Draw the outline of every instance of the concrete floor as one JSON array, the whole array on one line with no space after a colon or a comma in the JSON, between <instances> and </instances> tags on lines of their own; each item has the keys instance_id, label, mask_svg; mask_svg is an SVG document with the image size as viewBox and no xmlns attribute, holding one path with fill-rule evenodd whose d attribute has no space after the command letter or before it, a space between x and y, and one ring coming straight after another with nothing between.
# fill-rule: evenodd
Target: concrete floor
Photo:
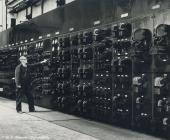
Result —
<instances>
[{"instance_id":1,"label":"concrete floor","mask_svg":"<svg viewBox=\"0 0 170 140\"><path fill-rule=\"evenodd\" d=\"M0 140L162 140L159 138L157 138L143 134L137 133L130 130L123 129L104 124L91 121L70 115L39 107L35 107L37 112L29 113L28 110L27 104L23 103L23 109L24 113L20 114L16 113L15 108L15 101L10 100L2 98L0 98Z\"/></svg>"}]
</instances>

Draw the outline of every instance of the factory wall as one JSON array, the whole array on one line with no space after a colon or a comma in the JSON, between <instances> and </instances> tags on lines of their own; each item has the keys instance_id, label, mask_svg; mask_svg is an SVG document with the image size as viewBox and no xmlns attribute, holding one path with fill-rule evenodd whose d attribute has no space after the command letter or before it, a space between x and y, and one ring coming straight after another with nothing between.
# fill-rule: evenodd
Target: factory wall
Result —
<instances>
[{"instance_id":1,"label":"factory wall","mask_svg":"<svg viewBox=\"0 0 170 140\"><path fill-rule=\"evenodd\" d=\"M7 34L11 34L12 39L11 41L11 37L7 42L1 41L2 46L3 45L14 42L18 42L27 39L33 38L37 38L38 36L56 32L57 31L64 32L68 32L70 28L74 28L75 31L94 26L94 21L100 20L101 24L104 24L121 20L133 19L133 22L137 23L134 25L140 26L138 25L145 26L152 26L153 31L153 23L146 22L147 16L150 21L153 19L149 18L155 15L154 22L156 22L159 14L159 19L163 22L169 23L169 21L167 17L169 14L167 10L170 6L170 2L167 0L162 1L150 0L142 0L144 1L136 0L131 1L127 0L118 1L108 0L92 0L94 1L89 0L83 1L85 0L78 0L62 7L58 8L51 11L22 24L17 26L2 33L0 36L6 36L8 39ZM20 19L25 20L23 14L18 14L18 18L17 23ZM37 6L36 13L40 13L40 10ZM126 15L127 17L121 19L122 14ZM154 26L155 26L159 23L154 23ZM158 7L158 9L154 9L154 7ZM166 19L162 21L160 18ZM36 16L34 12L33 11L33 15ZM16 35L12 35L13 33ZM22 34L26 34L25 36Z\"/></svg>"},{"instance_id":2,"label":"factory wall","mask_svg":"<svg viewBox=\"0 0 170 140\"><path fill-rule=\"evenodd\" d=\"M6 0L1 0L0 3L0 31L2 31L6 29L6 21L5 23L6 19L5 16L6 14L5 5L4 1Z\"/></svg>"},{"instance_id":3,"label":"factory wall","mask_svg":"<svg viewBox=\"0 0 170 140\"><path fill-rule=\"evenodd\" d=\"M20 24L26 21L27 21L26 16L26 10L23 10L19 12L14 14L15 13L9 13L10 7L7 11L7 24L6 21L6 11L5 0L1 0L0 3L0 11L1 9L0 16L0 31L2 31L6 30L6 25L8 29L9 28L11 27L11 18L15 18L16 20L16 25ZM34 18L41 15L41 14L48 12L56 8L57 8L56 0L45 0L44 2L43 9L43 13L42 12L41 2L40 2L32 7L32 18ZM70 3L71 2L75 0L66 0L66 4ZM30 8L31 7L27 8L30 9Z\"/></svg>"}]
</instances>

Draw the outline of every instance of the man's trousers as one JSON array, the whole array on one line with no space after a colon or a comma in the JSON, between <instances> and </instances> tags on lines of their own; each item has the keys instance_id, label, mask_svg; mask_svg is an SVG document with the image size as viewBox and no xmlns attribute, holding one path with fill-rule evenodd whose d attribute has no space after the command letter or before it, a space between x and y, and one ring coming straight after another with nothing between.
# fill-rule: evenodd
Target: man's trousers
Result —
<instances>
[{"instance_id":1,"label":"man's trousers","mask_svg":"<svg viewBox=\"0 0 170 140\"><path fill-rule=\"evenodd\" d=\"M24 88L17 88L16 91L16 108L17 112L22 111L22 107L21 103L22 101L23 95L25 95L27 99L29 108L29 111L34 111L35 110L34 107L34 101L33 96L30 92L29 90L31 89L26 88L22 87Z\"/></svg>"}]
</instances>

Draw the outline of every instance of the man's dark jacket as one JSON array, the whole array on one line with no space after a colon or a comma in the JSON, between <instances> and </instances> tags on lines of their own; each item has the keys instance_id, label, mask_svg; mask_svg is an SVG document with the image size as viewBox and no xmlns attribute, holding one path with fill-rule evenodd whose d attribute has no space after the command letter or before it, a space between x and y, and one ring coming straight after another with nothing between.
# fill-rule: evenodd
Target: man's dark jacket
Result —
<instances>
[{"instance_id":1,"label":"man's dark jacket","mask_svg":"<svg viewBox=\"0 0 170 140\"><path fill-rule=\"evenodd\" d=\"M30 84L30 78L28 68L23 67L22 64L20 64L16 67L15 72L15 79L16 87L20 86L22 87L25 86L23 87L27 86L27 88Z\"/></svg>"}]
</instances>

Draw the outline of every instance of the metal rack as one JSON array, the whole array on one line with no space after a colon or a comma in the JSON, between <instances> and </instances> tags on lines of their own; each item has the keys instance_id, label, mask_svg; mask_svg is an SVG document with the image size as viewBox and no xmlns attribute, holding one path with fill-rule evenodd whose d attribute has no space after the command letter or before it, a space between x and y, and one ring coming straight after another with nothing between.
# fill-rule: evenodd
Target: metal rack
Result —
<instances>
[{"instance_id":1,"label":"metal rack","mask_svg":"<svg viewBox=\"0 0 170 140\"><path fill-rule=\"evenodd\" d=\"M26 49L18 49L24 51L22 55L28 54L32 68L37 67L33 70L32 75L40 73L39 78L40 81L39 86L40 90L37 92L33 91L35 99L37 104L43 106L69 113L116 125L127 128L132 128L136 130L153 134L159 130L160 134L159 135L167 134L170 128L169 119L170 108L169 97L169 47L169 25L162 24L156 28L156 32L150 31L150 29L140 28L134 31L133 23L127 22L119 22L113 25L100 26L78 32L70 32L67 34L53 36L31 42L22 43L19 48L24 48ZM48 77L48 94L45 89L43 77ZM39 63L45 59L49 60L45 63ZM37 77L32 76L32 80L35 82ZM41 51L37 58L37 51ZM48 73L46 73L46 68L48 68ZM37 73L37 69L41 70ZM32 85L36 87L34 83Z\"/></svg>"}]
</instances>

